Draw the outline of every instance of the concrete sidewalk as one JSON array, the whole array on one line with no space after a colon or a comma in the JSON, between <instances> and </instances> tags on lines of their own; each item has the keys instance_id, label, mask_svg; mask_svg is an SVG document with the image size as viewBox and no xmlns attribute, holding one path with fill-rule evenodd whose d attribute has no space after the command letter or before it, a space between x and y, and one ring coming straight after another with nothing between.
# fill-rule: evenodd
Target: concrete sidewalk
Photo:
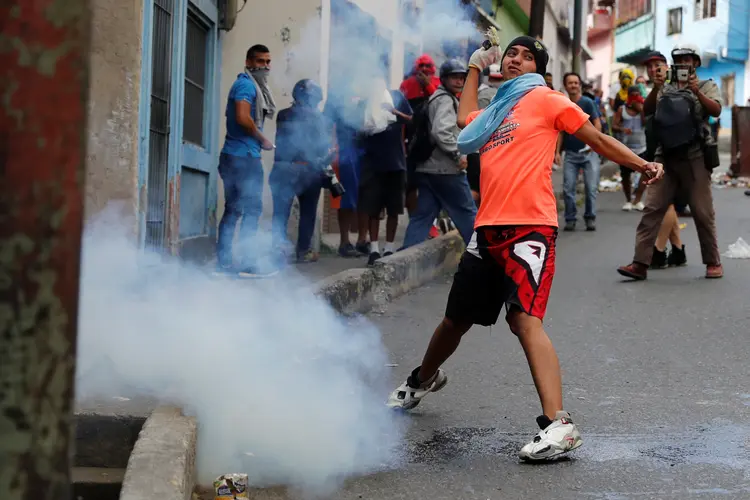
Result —
<instances>
[{"instance_id":1,"label":"concrete sidewalk","mask_svg":"<svg viewBox=\"0 0 750 500\"><path fill-rule=\"evenodd\" d=\"M322 237L320 258L318 262L306 264L294 264L294 268L299 274L312 281L318 281L343 271L351 269L366 268L368 257L364 256L357 258L343 258L337 255L341 235L337 233L324 233ZM400 217L395 241L397 249L402 246L409 218L404 214ZM385 240L385 220L382 220L380 230L380 242L381 254ZM350 241L355 244L357 237L357 233L350 233Z\"/></svg>"}]
</instances>

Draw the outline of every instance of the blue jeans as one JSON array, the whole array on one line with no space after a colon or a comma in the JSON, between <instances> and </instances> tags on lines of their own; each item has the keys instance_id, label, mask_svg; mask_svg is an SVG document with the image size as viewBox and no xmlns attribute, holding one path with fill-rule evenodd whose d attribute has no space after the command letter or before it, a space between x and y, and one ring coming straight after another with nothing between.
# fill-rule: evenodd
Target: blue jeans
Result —
<instances>
[{"instance_id":1,"label":"blue jeans","mask_svg":"<svg viewBox=\"0 0 750 500\"><path fill-rule=\"evenodd\" d=\"M274 246L280 245L287 241L288 222L294 198L298 198L300 211L298 239L296 247L298 256L302 255L311 249L312 238L314 233L318 204L323 184L322 171L313 166L282 162L276 162L269 178L269 184L272 192L273 203L272 233Z\"/></svg>"},{"instance_id":2,"label":"blue jeans","mask_svg":"<svg viewBox=\"0 0 750 500\"><path fill-rule=\"evenodd\" d=\"M434 220L439 215L440 209L445 209L467 245L471 239L474 231L474 225L477 209L465 174L447 175L415 173L415 182L418 192L418 201L416 210L410 217L403 248L407 248L423 242L427 239Z\"/></svg>"},{"instance_id":3,"label":"blue jeans","mask_svg":"<svg viewBox=\"0 0 750 500\"><path fill-rule=\"evenodd\" d=\"M259 218L262 213L262 198L264 177L261 159L248 156L235 156L221 153L218 170L224 184L225 210L219 226L217 248L217 259L220 267L232 267L232 250L234 235L237 224L241 220L239 238L241 246L249 246L257 230ZM244 255L243 259L247 260L250 255Z\"/></svg>"},{"instance_id":4,"label":"blue jeans","mask_svg":"<svg viewBox=\"0 0 750 500\"><path fill-rule=\"evenodd\" d=\"M563 185L565 208L565 222L575 222L577 217L576 196L576 188L579 169L583 170L585 190L585 208L584 219L594 220L596 216L596 201L600 178L600 161L598 155L592 151L584 153L566 151L564 156Z\"/></svg>"}]
</instances>

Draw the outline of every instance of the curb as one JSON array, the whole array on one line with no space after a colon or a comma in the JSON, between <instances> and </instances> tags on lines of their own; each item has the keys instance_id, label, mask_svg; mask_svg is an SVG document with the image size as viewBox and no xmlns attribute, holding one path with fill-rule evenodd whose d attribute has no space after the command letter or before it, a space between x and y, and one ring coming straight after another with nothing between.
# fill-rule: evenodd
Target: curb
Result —
<instances>
[{"instance_id":1,"label":"curb","mask_svg":"<svg viewBox=\"0 0 750 500\"><path fill-rule=\"evenodd\" d=\"M121 401L113 400L78 402L74 416L75 430L75 450L74 465L78 467L99 468L125 468L142 427L156 405L154 401L143 400Z\"/></svg>"},{"instance_id":2,"label":"curb","mask_svg":"<svg viewBox=\"0 0 750 500\"><path fill-rule=\"evenodd\" d=\"M447 234L381 259L372 268L352 269L327 277L315 284L316 294L324 299L338 312L342 314L363 313L380 306L409 291L422 285L438 276L455 268L465 247L463 241L456 230Z\"/></svg>"},{"instance_id":3,"label":"curb","mask_svg":"<svg viewBox=\"0 0 750 500\"><path fill-rule=\"evenodd\" d=\"M195 462L197 431L197 426L194 418L184 416L179 408L162 406L156 409L145 422L128 461L119 500L191 500L195 479Z\"/></svg>"}]
</instances>

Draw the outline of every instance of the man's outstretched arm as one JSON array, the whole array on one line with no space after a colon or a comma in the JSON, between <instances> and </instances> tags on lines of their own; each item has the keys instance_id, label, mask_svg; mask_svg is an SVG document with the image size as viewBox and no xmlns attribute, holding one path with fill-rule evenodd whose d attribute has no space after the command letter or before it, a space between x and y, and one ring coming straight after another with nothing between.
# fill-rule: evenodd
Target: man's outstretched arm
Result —
<instances>
[{"instance_id":1,"label":"man's outstretched arm","mask_svg":"<svg viewBox=\"0 0 750 500\"><path fill-rule=\"evenodd\" d=\"M663 176L663 167L660 163L648 162L637 155L617 140L600 132L587 120L582 127L574 134L576 138L589 145L595 152L604 156L618 165L622 165L636 171L643 173L649 177L647 184L655 182Z\"/></svg>"}]
</instances>

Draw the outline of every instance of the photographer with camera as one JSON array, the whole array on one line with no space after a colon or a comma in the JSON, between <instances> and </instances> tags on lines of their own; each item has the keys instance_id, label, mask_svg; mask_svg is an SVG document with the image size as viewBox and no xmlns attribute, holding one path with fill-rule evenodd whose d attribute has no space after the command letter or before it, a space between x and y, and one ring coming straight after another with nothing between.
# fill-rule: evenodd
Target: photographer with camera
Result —
<instances>
[{"instance_id":1,"label":"photographer with camera","mask_svg":"<svg viewBox=\"0 0 750 500\"><path fill-rule=\"evenodd\" d=\"M305 263L317 261L318 255L310 248L316 221L318 203L321 189L327 187L335 197L344 193L330 165L335 153L332 142L333 126L318 108L323 98L321 87L311 79L303 79L293 87L293 105L279 112L277 120L276 148L275 161L269 180L273 201L272 235L274 248L283 254L287 236L288 222L294 197L299 200L299 229L296 250L297 262Z\"/></svg>"},{"instance_id":2,"label":"photographer with camera","mask_svg":"<svg viewBox=\"0 0 750 500\"><path fill-rule=\"evenodd\" d=\"M642 218L637 229L635 255L632 263L617 270L622 276L637 280L645 280L654 250L654 245L665 215L676 198L685 197L693 214L700 243L703 262L706 266L706 278L721 278L723 273L717 241L715 218L711 187L711 171L719 164L717 146L711 137L708 125L708 116L718 117L721 112L719 87L711 80L699 81L695 70L702 64L697 47L687 44L676 46L672 52L673 66L668 72L664 66L660 66L653 76L654 87L644 103L644 111L647 116L653 114L653 133L658 143L655 160L665 165L664 181L649 188Z\"/></svg>"}]
</instances>

